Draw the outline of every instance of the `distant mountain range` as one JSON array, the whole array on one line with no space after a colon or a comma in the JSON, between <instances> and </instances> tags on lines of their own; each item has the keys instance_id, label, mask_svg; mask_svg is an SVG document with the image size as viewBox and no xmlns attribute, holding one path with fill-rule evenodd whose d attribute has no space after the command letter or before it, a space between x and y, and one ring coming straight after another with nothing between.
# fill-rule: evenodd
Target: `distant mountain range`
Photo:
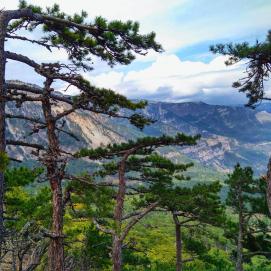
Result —
<instances>
[{"instance_id":1,"label":"distant mountain range","mask_svg":"<svg viewBox=\"0 0 271 271\"><path fill-rule=\"evenodd\" d=\"M104 117L81 112L69 116L66 120L66 128L78 136L81 140L81 143L76 141L63 134L62 140L68 150L73 150L74 146L82 147L91 146L96 146L107 143L123 141L146 135L157 136L163 134L168 134L172 135L178 132L183 132L189 134L201 134L202 138L199 142L197 146L184 148L170 148L163 150L164 154L176 160L191 159L197 161L201 166L211 168L221 172L228 172L238 162L244 165L251 165L258 174L265 172L268 159L271 152L271 107L267 104L260 107L255 110L247 108L243 106L225 106L211 105L200 102L178 103L151 102L143 113L157 121L154 124L140 131L123 120L109 119ZM17 120L8 120L8 131L9 137L14 138L35 141L46 144L44 131L33 140L27 137L31 125ZM25 105L19 109L12 105L8 105L8 112L21 113L37 117L41 117L40 105L35 104L30 105ZM19 148L9 147L11 152L16 153L17 158L24 159L32 157L25 149ZM57 106L56 111L60 111L64 109Z\"/></svg>"},{"instance_id":2,"label":"distant mountain range","mask_svg":"<svg viewBox=\"0 0 271 271\"><path fill-rule=\"evenodd\" d=\"M202 139L196 147L185 150L185 153L190 157L199 161L203 164L213 167L220 171L226 171L232 168L238 162L245 165L253 166L254 170L258 172L265 172L268 158L271 153L271 113L270 106L266 104L264 110L258 108L255 110L242 106L228 106L210 105L201 103L151 103L145 112L159 121L144 131L148 134L173 133L178 131L182 131L188 134L194 134L198 133L202 135Z\"/></svg>"}]
</instances>

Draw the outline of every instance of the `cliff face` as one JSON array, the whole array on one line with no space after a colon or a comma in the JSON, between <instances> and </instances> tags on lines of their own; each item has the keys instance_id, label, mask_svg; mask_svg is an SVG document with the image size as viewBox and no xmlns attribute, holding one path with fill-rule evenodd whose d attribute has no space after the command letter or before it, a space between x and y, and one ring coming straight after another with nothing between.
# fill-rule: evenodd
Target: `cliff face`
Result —
<instances>
[{"instance_id":1,"label":"cliff face","mask_svg":"<svg viewBox=\"0 0 271 271\"><path fill-rule=\"evenodd\" d=\"M269 112L267 104L264 109L254 110L241 106L226 106L210 105L201 103L154 103L150 104L145 113L159 121L154 126L148 130L149 133L164 133L162 132L174 133L177 131L182 131L189 134L201 134L202 138L197 146L185 149L183 152L190 157L199 161L203 164L213 167L220 171L228 171L238 162L243 164L252 166L259 173L265 172L268 158L271 153L271 115Z\"/></svg>"},{"instance_id":2,"label":"cliff face","mask_svg":"<svg viewBox=\"0 0 271 271\"><path fill-rule=\"evenodd\" d=\"M256 111L243 107L217 106L209 105L202 103L180 103L176 104L168 103L151 103L144 111L145 114L157 120L155 124L147 128L142 132L133 127L122 120L115 120L93 114L82 112L74 113L68 116L65 120L64 128L77 136L80 140L79 142L65 134L62 134L61 139L67 150L72 151L79 147L96 147L102 144L124 141L128 139L148 135L157 136L165 133L173 135L177 132L183 132L189 134L201 134L202 138L196 147L188 147L181 150L177 148L169 151L165 151L170 157L178 159L184 154L189 157L200 162L203 165L210 166L219 171L227 172L238 162L247 165L251 165L259 173L264 172L265 170L268 157L271 153L271 114L265 111ZM28 136L32 126L24 121L12 119L7 121L8 138L18 139L46 144L45 135L45 131L40 132L33 137ZM8 112L15 114L22 114L42 119L40 106L37 104L29 104L25 103L21 108L16 108L14 105L8 104ZM9 149L18 159L31 158L29 150L21 148L9 147ZM66 108L57 106L54 110L60 112Z\"/></svg>"},{"instance_id":3,"label":"cliff face","mask_svg":"<svg viewBox=\"0 0 271 271\"><path fill-rule=\"evenodd\" d=\"M65 133L61 133L61 139L66 151L71 152L79 149L77 147L97 147L103 144L107 144L111 142L119 142L125 140L121 135L107 127L104 126L105 119L100 116L83 112L76 113L72 113L64 119L64 123L60 123L63 129L75 135L77 139L71 137ZM33 135L30 135L34 124L23 120L15 119L7 119L7 130L8 138L26 141L33 143L38 143L46 146L46 130L41 130L37 133ZM7 109L7 113L14 114L14 115L19 114L42 120L41 107L39 104L24 103L22 107L17 108L12 104L8 104ZM26 148L9 146L9 150L14 155L12 156L18 159L31 158L31 155ZM64 106L58 106L54 108L54 112L61 112L65 110Z\"/></svg>"}]
</instances>

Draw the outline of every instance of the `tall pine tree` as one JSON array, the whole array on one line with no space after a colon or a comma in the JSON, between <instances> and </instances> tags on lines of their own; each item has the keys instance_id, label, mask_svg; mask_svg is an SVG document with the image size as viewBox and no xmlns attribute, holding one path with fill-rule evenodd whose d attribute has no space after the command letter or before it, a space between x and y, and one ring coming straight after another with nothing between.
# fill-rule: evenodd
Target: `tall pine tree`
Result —
<instances>
[{"instance_id":1,"label":"tall pine tree","mask_svg":"<svg viewBox=\"0 0 271 271\"><path fill-rule=\"evenodd\" d=\"M229 190L227 198L227 204L232 207L233 211L237 216L237 228L232 223L233 231L233 238L236 243L236 271L243 271L244 256L248 257L248 258L254 255L270 255L270 241L268 241L268 233L270 230L270 220L267 216L267 207L265 202L266 186L263 186L265 183L263 179L254 179L252 169L249 167L242 168L238 163L234 169L233 173L229 175L228 179L226 181L229 187ZM244 253L244 248L247 250L252 250L253 252ZM264 240L265 238L265 242L261 242Z\"/></svg>"},{"instance_id":2,"label":"tall pine tree","mask_svg":"<svg viewBox=\"0 0 271 271\"><path fill-rule=\"evenodd\" d=\"M112 66L116 64L130 64L135 58L136 54L145 55L150 48L160 53L162 48L155 40L155 34L140 35L139 30L139 23L130 21L125 22L117 21L108 22L102 17L95 18L93 22L87 22L87 12L70 16L60 11L59 6L55 5L45 10L37 6L29 5L24 1L20 1L19 10L1 10L0 15L0 141L0 155L4 158L7 144L28 147L36 150L37 155L47 169L47 176L51 186L53 207L53 214L49 255L49 270L64 270L63 231L63 206L62 183L68 155L62 150L57 135L57 131L64 132L59 123L63 118L76 110L81 109L110 116L121 117L129 119L131 123L140 128L151 121L136 113L125 116L121 116L118 109L125 108L133 110L146 106L145 102L134 103L122 96L116 94L111 90L95 88L79 74L83 70L89 70L93 68L90 64L93 56L97 57ZM7 117L23 119L34 123L39 127L34 129L33 134L38 133L41 129L46 129L47 133L48 146L43 146L29 142L6 139L6 101L15 101L19 107L23 102L38 102L42 104L44 120L38 120L30 116L9 116ZM71 64L51 63L37 63L27 56L8 51L5 47L6 40L12 40L35 44L52 52L56 49L64 49L68 55ZM12 60L20 62L33 68L35 72L44 78L44 84L41 88L23 83L5 82L5 76L6 60ZM60 80L79 89L82 94L73 99L54 94L53 82ZM0 176L0 234L2 239L4 232L4 222L3 218L4 208L4 175L1 171ZM27 36L20 36L19 32L22 28L33 32L38 28L43 30L43 35L37 39ZM54 103L64 103L71 107L55 116L52 108Z\"/></svg>"},{"instance_id":3,"label":"tall pine tree","mask_svg":"<svg viewBox=\"0 0 271 271\"><path fill-rule=\"evenodd\" d=\"M111 228L105 227L96 219L96 226L103 231L112 235L112 253L113 271L120 271L122 268L122 250L124 242L131 229L145 216L159 205L160 199L158 195L162 193L166 194L174 186L173 177L183 178L177 172L186 170L189 165L176 165L169 160L153 152L158 148L173 145L181 146L194 145L199 136L187 136L183 134L178 134L174 137L165 136L157 137L150 137L140 138L135 141L130 141L126 143L110 145L96 149L83 149L76 155L80 157L87 157L90 159L102 160L104 164L102 169L95 174L102 177L111 176L117 179L114 209L112 215L113 219ZM127 199L127 193L135 197L138 195L146 197L151 200L145 201L143 205L139 204L137 208L133 212L125 213L125 206ZM114 182L110 181L105 183L97 183L97 185L109 185L114 186ZM113 159L113 161L107 162L103 159ZM80 181L80 177L74 178Z\"/></svg>"},{"instance_id":4,"label":"tall pine tree","mask_svg":"<svg viewBox=\"0 0 271 271\"><path fill-rule=\"evenodd\" d=\"M249 99L247 105L253 108L263 101L270 101L271 99L266 90L266 82L270 79L271 71L271 31L269 31L266 40L262 42L256 41L256 43L252 45L247 42L239 43L235 44L231 43L227 44L219 44L209 47L211 51L216 54L220 54L224 55L228 57L228 60L224 63L227 65L232 65L241 61L246 61L246 67L245 72L246 76L237 81L233 83L233 87L238 88L240 92L244 92ZM271 213L271 157L267 167L267 184L268 182L267 191L267 199L270 215Z\"/></svg>"}]
</instances>

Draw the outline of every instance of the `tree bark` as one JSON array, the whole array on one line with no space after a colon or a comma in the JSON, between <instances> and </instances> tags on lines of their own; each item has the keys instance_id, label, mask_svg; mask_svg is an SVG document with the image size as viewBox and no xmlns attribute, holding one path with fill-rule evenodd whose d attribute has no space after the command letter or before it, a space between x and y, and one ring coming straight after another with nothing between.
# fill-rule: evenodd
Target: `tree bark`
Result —
<instances>
[{"instance_id":1,"label":"tree bark","mask_svg":"<svg viewBox=\"0 0 271 271\"><path fill-rule=\"evenodd\" d=\"M51 179L50 181L52 190L53 210L52 231L55 236L56 237L51 238L50 245L49 244L48 259L49 271L63 271L64 269L64 258L63 235L63 219L62 196L62 192L61 181L57 180L58 179L53 180Z\"/></svg>"},{"instance_id":2,"label":"tree bark","mask_svg":"<svg viewBox=\"0 0 271 271\"><path fill-rule=\"evenodd\" d=\"M112 256L113 264L113 271L120 271L122 267L122 242L119 238L119 237L115 235L116 236L113 236Z\"/></svg>"},{"instance_id":3,"label":"tree bark","mask_svg":"<svg viewBox=\"0 0 271 271\"><path fill-rule=\"evenodd\" d=\"M266 195L267 203L270 215L271 217L271 159L270 157L268 164L267 169L268 167L267 174L267 180L266 178L267 184L267 188Z\"/></svg>"},{"instance_id":4,"label":"tree bark","mask_svg":"<svg viewBox=\"0 0 271 271\"><path fill-rule=\"evenodd\" d=\"M119 170L119 185L117 194L116 199L116 204L114 212L115 231L113 235L112 254L113 267L113 271L119 271L121 270L122 262L122 242L123 242L121 238L122 222L124 204L126 189L125 173L126 161L130 154L131 153L126 153L120 163Z\"/></svg>"},{"instance_id":5,"label":"tree bark","mask_svg":"<svg viewBox=\"0 0 271 271\"><path fill-rule=\"evenodd\" d=\"M8 20L4 11L0 12L0 153L4 154L6 150L6 146L5 125L6 127L5 118L5 105L6 103L4 97L6 92L5 87L5 72L6 60L4 50L6 31ZM1 245L3 241L4 235L4 172L0 172L0 248L1 250ZM0 254L1 256L1 252L0 250Z\"/></svg>"},{"instance_id":6,"label":"tree bark","mask_svg":"<svg viewBox=\"0 0 271 271\"><path fill-rule=\"evenodd\" d=\"M181 225L180 223L177 215L173 213L173 218L175 225L175 229L176 247L176 271L182 271L183 268L182 267L183 262L182 257L182 238Z\"/></svg>"},{"instance_id":7,"label":"tree bark","mask_svg":"<svg viewBox=\"0 0 271 271\"><path fill-rule=\"evenodd\" d=\"M122 236L122 222L124 205L126 190L126 182L125 178L126 162L129 156L133 153L134 149L130 149L132 150L126 152L123 157L120 163L119 168L119 183L118 190L116 198L116 205L114 210L114 214L115 230L113 235L112 254L113 267L113 271L120 271L122 268L122 246L125 236Z\"/></svg>"},{"instance_id":8,"label":"tree bark","mask_svg":"<svg viewBox=\"0 0 271 271\"><path fill-rule=\"evenodd\" d=\"M48 254L48 261L49 271L64 271L64 257L63 234L63 204L62 183L62 179L61 172L58 165L57 161L60 155L59 142L56 133L56 124L51 110L50 95L50 86L52 82L51 80L47 80L45 84L45 90L44 97L42 102L42 106L45 120L47 128L48 144L48 152L44 162L47 169L47 175L51 186L52 194L53 213L52 218L52 232L55 237L51 237Z\"/></svg>"},{"instance_id":9,"label":"tree bark","mask_svg":"<svg viewBox=\"0 0 271 271\"><path fill-rule=\"evenodd\" d=\"M175 224L176 238L176 271L182 271L182 242L181 229L181 225L179 224Z\"/></svg>"},{"instance_id":10,"label":"tree bark","mask_svg":"<svg viewBox=\"0 0 271 271\"><path fill-rule=\"evenodd\" d=\"M238 192L239 208L239 227L237 245L237 256L236 267L236 271L243 271L243 227L244 223L243 212L243 205L242 194L241 187Z\"/></svg>"}]
</instances>

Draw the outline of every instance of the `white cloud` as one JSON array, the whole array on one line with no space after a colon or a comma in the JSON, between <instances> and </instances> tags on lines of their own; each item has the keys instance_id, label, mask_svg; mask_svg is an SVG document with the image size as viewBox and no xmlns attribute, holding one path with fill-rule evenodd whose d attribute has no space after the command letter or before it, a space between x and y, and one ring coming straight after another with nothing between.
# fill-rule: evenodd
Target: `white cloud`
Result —
<instances>
[{"instance_id":1,"label":"white cloud","mask_svg":"<svg viewBox=\"0 0 271 271\"><path fill-rule=\"evenodd\" d=\"M205 41L211 41L215 39L220 39L241 37L248 34L253 36L254 39L259 37L259 30L270 28L269 16L271 8L271 3L264 1L231 0L209 1L201 0L139 0L135 1L129 0L116 0L112 1L104 0L94 0L90 1L80 0L75 1L65 0L29 0L28 2L42 7L51 6L55 3L59 4L62 10L69 14L83 10L88 12L90 19L100 15L111 20L114 19L126 20L130 19L139 21L141 25L141 29L143 33L154 31L157 33L157 40L162 43L163 47L168 51L174 52L182 47ZM17 0L1 0L0 7L15 9L18 2ZM145 58L138 59L145 61Z\"/></svg>"},{"instance_id":2,"label":"white cloud","mask_svg":"<svg viewBox=\"0 0 271 271\"><path fill-rule=\"evenodd\" d=\"M183 97L215 96L219 93L224 96L230 91L232 82L238 78L242 77L240 67L225 67L223 57L214 58L209 64L199 61L184 61L178 58L176 52L185 47L200 44L214 44L219 40L223 42L232 41L242 41L248 37L252 40L261 38L270 25L270 18L271 2L267 1L227 0L216 1L196 0L141 0L135 1L129 0L93 0L89 1L81 0L74 1L66 0L30 0L27 2L45 7L56 3L60 4L61 9L70 14L84 10L88 12L90 18L101 15L111 20L116 19L125 20L130 19L140 21L142 34L154 30L157 34L157 40L162 43L167 53L161 55L151 51L146 57L138 56L134 71L123 68L121 72L111 70L103 63L94 58L95 70L87 74L87 78L93 83L101 87L111 88L132 98L159 98L171 100L177 100ZM34 46L28 47L22 43L10 43L6 45L10 50L27 54L39 61L66 61L66 52L56 51L52 54ZM11 62L8 67L7 74L13 78L17 77L29 79L30 75L23 70L21 65L16 66ZM16 9L18 0L1 0L0 8ZM191 55L206 53L209 48L203 49L192 49ZM69 90L73 93L77 90ZM141 63L146 61L149 63Z\"/></svg>"},{"instance_id":3,"label":"white cloud","mask_svg":"<svg viewBox=\"0 0 271 271\"><path fill-rule=\"evenodd\" d=\"M92 77L92 81L102 87L108 87L116 90L121 93L133 98L148 97L159 99L160 93L163 99L172 100L181 99L187 97L192 97L199 94L206 95L219 94L219 91L223 91L231 89L231 85L233 81L241 77L241 73L240 64L230 67L226 67L224 63L226 57L217 57L208 63L189 61L182 61L175 55L172 54L159 56L155 62L149 67L139 71L131 71L125 74L124 73L112 72L104 73L100 75ZM165 96L167 92L169 96Z\"/></svg>"},{"instance_id":4,"label":"white cloud","mask_svg":"<svg viewBox=\"0 0 271 271\"><path fill-rule=\"evenodd\" d=\"M79 0L75 1L65 0L30 0L26 2L43 7L51 6L56 3L59 4L61 9L67 13L72 14L76 12L78 13L82 10L86 11L91 18L101 15L109 19L113 19L128 20L132 19L135 20L140 20L145 18L149 18L158 14L163 13L173 8L177 5L183 4L186 0L139 0L135 1L119 0L110 1L106 0L92 1ZM0 8L4 7L7 9L16 9L18 5L18 0L1 0Z\"/></svg>"},{"instance_id":5,"label":"white cloud","mask_svg":"<svg viewBox=\"0 0 271 271\"><path fill-rule=\"evenodd\" d=\"M118 89L120 86L122 82L124 75L125 74L121 72L111 71L107 73L102 73L98 75L93 77L87 76L87 79L89 79L91 83L95 84L96 86L101 87L113 89Z\"/></svg>"}]
</instances>

